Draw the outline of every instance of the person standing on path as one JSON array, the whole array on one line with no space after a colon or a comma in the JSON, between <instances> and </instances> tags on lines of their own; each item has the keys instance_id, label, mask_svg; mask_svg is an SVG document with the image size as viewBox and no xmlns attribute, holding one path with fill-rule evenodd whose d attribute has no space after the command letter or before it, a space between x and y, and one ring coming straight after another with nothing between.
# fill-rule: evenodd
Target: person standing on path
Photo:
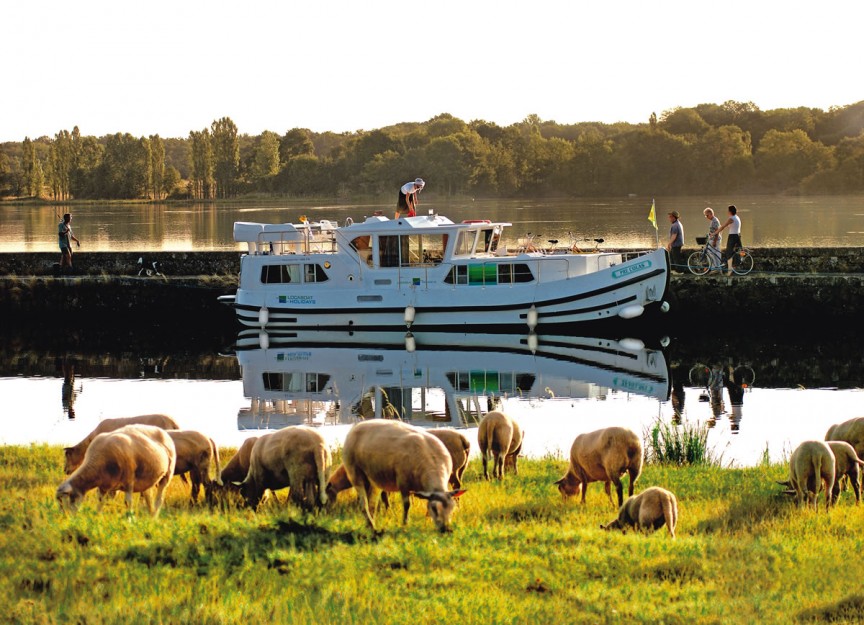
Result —
<instances>
[{"instance_id":1,"label":"person standing on path","mask_svg":"<svg viewBox=\"0 0 864 625\"><path fill-rule=\"evenodd\" d=\"M403 185L400 189L397 205L396 215L397 219L401 213L406 213L408 217L416 216L416 207L418 203L418 198L419 192L424 188L425 182L421 177L416 179Z\"/></svg>"},{"instance_id":2,"label":"person standing on path","mask_svg":"<svg viewBox=\"0 0 864 625\"><path fill-rule=\"evenodd\" d=\"M669 239L666 245L666 249L670 252L670 259L672 270L678 273L682 273L684 265L682 250L684 237L683 230L683 226L680 221L680 216L678 211L672 211L667 214L671 225Z\"/></svg>"},{"instance_id":3,"label":"person standing on path","mask_svg":"<svg viewBox=\"0 0 864 625\"><path fill-rule=\"evenodd\" d=\"M65 268L72 269L72 250L71 246L72 240L76 243L78 248L80 248L80 241L74 235L71 228L71 214L67 213L63 215L63 219L58 225L58 241L61 253L60 266L61 271Z\"/></svg>"},{"instance_id":4,"label":"person standing on path","mask_svg":"<svg viewBox=\"0 0 864 625\"><path fill-rule=\"evenodd\" d=\"M707 235L708 246L706 250L709 255L710 267L717 267L721 265L721 259L722 253L720 249L722 238L718 233L720 226L719 220L715 215L712 208L708 207L704 209L703 213L709 222L709 229ZM719 268L714 271L720 271Z\"/></svg>"},{"instance_id":5,"label":"person standing on path","mask_svg":"<svg viewBox=\"0 0 864 625\"><path fill-rule=\"evenodd\" d=\"M726 249L723 255L728 267L727 276L732 276L732 267L735 251L742 247L740 235L741 225L741 221L737 214L737 207L731 204L728 208L729 216L727 220L717 231L718 236L724 229L729 228L729 232Z\"/></svg>"}]
</instances>

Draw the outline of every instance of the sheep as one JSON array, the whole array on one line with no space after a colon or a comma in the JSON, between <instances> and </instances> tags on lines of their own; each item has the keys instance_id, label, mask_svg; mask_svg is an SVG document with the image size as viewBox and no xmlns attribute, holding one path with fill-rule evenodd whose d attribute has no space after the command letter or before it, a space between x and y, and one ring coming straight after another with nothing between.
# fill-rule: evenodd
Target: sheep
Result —
<instances>
[{"instance_id":1,"label":"sheep","mask_svg":"<svg viewBox=\"0 0 864 625\"><path fill-rule=\"evenodd\" d=\"M859 466L864 466L864 461L860 460L853 447L848 443L844 441L827 441L828 446L830 447L835 457L835 480L832 492L832 504L836 502L839 496L841 477L847 476L852 486L855 495L856 505L860 502L860 490L859 486L860 474Z\"/></svg>"},{"instance_id":2,"label":"sheep","mask_svg":"<svg viewBox=\"0 0 864 625\"><path fill-rule=\"evenodd\" d=\"M250 458L253 446L258 439L257 435L246 439L225 467L221 472L221 481L225 485L244 481L248 473Z\"/></svg>"},{"instance_id":3,"label":"sheep","mask_svg":"<svg viewBox=\"0 0 864 625\"><path fill-rule=\"evenodd\" d=\"M70 474L80 466L85 456L86 451L91 442L98 434L113 431L130 424L145 424L159 427L166 430L171 429L179 429L177 423L169 416L162 414L148 414L130 417L105 419L98 424L96 428L81 441L72 447L64 448L65 458L65 464L64 468L66 475Z\"/></svg>"},{"instance_id":4,"label":"sheep","mask_svg":"<svg viewBox=\"0 0 864 625\"><path fill-rule=\"evenodd\" d=\"M493 458L493 475L499 480L503 479L504 469L512 469L514 474L518 475L517 458L521 451L523 440L523 434L518 424L512 418L500 411L491 411L484 416L479 425L478 434L478 444L480 449L483 467L484 479L489 480L487 465L490 452Z\"/></svg>"},{"instance_id":5,"label":"sheep","mask_svg":"<svg viewBox=\"0 0 864 625\"><path fill-rule=\"evenodd\" d=\"M641 473L643 458L643 450L642 443L638 435L630 429L621 427L609 427L580 435L576 437L571 447L569 468L565 476L555 482L564 499L581 493L582 504L586 502L587 486L590 482L601 481L605 483L605 491L612 504L610 482L615 484L619 509L623 503L623 489L621 477L626 471L629 476L628 496L633 496L635 483Z\"/></svg>"},{"instance_id":6,"label":"sheep","mask_svg":"<svg viewBox=\"0 0 864 625\"><path fill-rule=\"evenodd\" d=\"M327 504L326 475L331 462L330 452L323 437L317 431L305 426L293 426L262 436L255 442L250 455L248 474L239 487L248 506L257 507L266 489L274 490L290 487L289 498L304 509L311 509L317 502L321 505Z\"/></svg>"},{"instance_id":7,"label":"sheep","mask_svg":"<svg viewBox=\"0 0 864 625\"><path fill-rule=\"evenodd\" d=\"M169 430L168 433L174 441L177 458L174 471L175 476L190 473L192 504L197 503L201 485L204 484L205 498L210 504L214 504L214 492L210 475L210 468L212 462L216 472L215 484L222 485L219 469L220 464L218 449L212 439L197 431L189 430Z\"/></svg>"},{"instance_id":8,"label":"sheep","mask_svg":"<svg viewBox=\"0 0 864 625\"><path fill-rule=\"evenodd\" d=\"M660 487L651 487L636 495L628 498L620 508L617 518L601 528L606 530L619 529L624 530L628 527L633 527L638 531L644 529L657 530L665 524L670 536L674 539L678 516L678 510L677 499L673 493Z\"/></svg>"},{"instance_id":9,"label":"sheep","mask_svg":"<svg viewBox=\"0 0 864 625\"><path fill-rule=\"evenodd\" d=\"M381 420L371 420L355 424L345 438L343 449L343 462L349 480L356 490L371 530L376 531L369 504L373 491L400 492L403 504L403 525L407 523L411 494L427 501L427 510L440 532L450 531L450 522L457 498L466 492L462 489L447 491L448 481L452 473L452 459L442 441L423 430L399 421Z\"/></svg>"},{"instance_id":10,"label":"sheep","mask_svg":"<svg viewBox=\"0 0 864 625\"><path fill-rule=\"evenodd\" d=\"M836 463L833 451L826 442L813 440L801 443L793 452L790 458L790 483L796 494L796 501L799 508L806 498L808 507L811 503L818 512L817 498L820 487L820 479L824 484L826 495L826 511L829 509L836 475L835 470Z\"/></svg>"},{"instance_id":11,"label":"sheep","mask_svg":"<svg viewBox=\"0 0 864 625\"><path fill-rule=\"evenodd\" d=\"M461 433L453 429L443 428L426 430L425 431L442 441L450 454L453 465L453 470L448 481L453 489L460 489L462 485L462 478L469 459L470 447L470 441ZM329 478L326 490L329 502L334 503L339 493L353 487L348 477L344 464L340 464L333 472ZM386 491L381 491L381 503L389 510L389 499Z\"/></svg>"},{"instance_id":12,"label":"sheep","mask_svg":"<svg viewBox=\"0 0 864 625\"><path fill-rule=\"evenodd\" d=\"M76 511L81 500L88 491L94 488L99 488L99 511L106 495L120 490L125 491L127 514L133 513L132 498L133 492L140 492L147 503L151 515L156 518L162 506L165 488L173 475L176 461L176 450L172 438L161 428L149 425L132 424L113 431L99 434L89 444L82 463L57 489L56 497L62 509ZM149 489L156 487L155 505L151 499Z\"/></svg>"},{"instance_id":13,"label":"sheep","mask_svg":"<svg viewBox=\"0 0 864 625\"><path fill-rule=\"evenodd\" d=\"M825 434L825 441L844 441L850 444L854 448L856 455L860 458L864 458L864 417L856 417L848 420L839 424L832 425ZM864 474L862 474L862 480L864 480Z\"/></svg>"}]
</instances>

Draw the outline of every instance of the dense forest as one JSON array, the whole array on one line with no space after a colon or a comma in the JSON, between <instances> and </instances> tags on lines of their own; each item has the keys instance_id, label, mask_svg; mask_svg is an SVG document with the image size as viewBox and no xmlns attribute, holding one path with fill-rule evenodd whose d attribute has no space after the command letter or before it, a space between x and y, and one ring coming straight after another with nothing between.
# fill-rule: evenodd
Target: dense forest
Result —
<instances>
[{"instance_id":1,"label":"dense forest","mask_svg":"<svg viewBox=\"0 0 864 625\"><path fill-rule=\"evenodd\" d=\"M83 135L77 127L48 136L0 144L0 197L58 200L119 199L151 200L236 198L244 195L353 198L392 195L401 183L421 175L436 194L482 197L660 195L718 192L783 193L854 193L864 191L864 102L826 110L807 108L760 110L754 103L729 102L668 110L642 124L575 123L567 126L531 115L521 122L505 127L481 120L466 122L446 113L421 123L403 123L370 131L316 133L296 127L282 134L267 130L256 136L241 134L231 118L222 118L184 138L135 137L127 133L98 137Z\"/></svg>"}]
</instances>

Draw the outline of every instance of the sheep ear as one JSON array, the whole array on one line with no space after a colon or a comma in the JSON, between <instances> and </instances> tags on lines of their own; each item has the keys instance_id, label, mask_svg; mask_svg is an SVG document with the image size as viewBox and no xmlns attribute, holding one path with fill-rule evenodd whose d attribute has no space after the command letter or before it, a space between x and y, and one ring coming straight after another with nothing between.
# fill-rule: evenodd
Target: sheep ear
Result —
<instances>
[{"instance_id":1,"label":"sheep ear","mask_svg":"<svg viewBox=\"0 0 864 625\"><path fill-rule=\"evenodd\" d=\"M427 491L417 491L413 493L413 495L421 499L427 500L431 498L433 494Z\"/></svg>"},{"instance_id":2,"label":"sheep ear","mask_svg":"<svg viewBox=\"0 0 864 625\"><path fill-rule=\"evenodd\" d=\"M562 477L562 478L554 482L554 485L561 485L564 481L565 478Z\"/></svg>"},{"instance_id":3,"label":"sheep ear","mask_svg":"<svg viewBox=\"0 0 864 625\"><path fill-rule=\"evenodd\" d=\"M454 498L458 498L462 495L468 490L466 489L459 489L457 490L451 491L450 490L449 495Z\"/></svg>"}]
</instances>

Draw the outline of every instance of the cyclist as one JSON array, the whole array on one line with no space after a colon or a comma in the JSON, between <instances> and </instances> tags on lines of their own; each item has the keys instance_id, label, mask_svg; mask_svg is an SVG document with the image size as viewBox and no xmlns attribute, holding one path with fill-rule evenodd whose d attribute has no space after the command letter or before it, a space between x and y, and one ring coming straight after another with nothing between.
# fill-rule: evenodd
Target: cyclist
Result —
<instances>
[{"instance_id":1,"label":"cyclist","mask_svg":"<svg viewBox=\"0 0 864 625\"><path fill-rule=\"evenodd\" d=\"M728 208L729 216L727 220L717 231L718 236L723 229L729 228L729 235L724 256L728 268L727 275L732 276L732 265L736 250L742 247L740 235L741 225L741 221L737 214L737 207L731 204Z\"/></svg>"}]
</instances>

